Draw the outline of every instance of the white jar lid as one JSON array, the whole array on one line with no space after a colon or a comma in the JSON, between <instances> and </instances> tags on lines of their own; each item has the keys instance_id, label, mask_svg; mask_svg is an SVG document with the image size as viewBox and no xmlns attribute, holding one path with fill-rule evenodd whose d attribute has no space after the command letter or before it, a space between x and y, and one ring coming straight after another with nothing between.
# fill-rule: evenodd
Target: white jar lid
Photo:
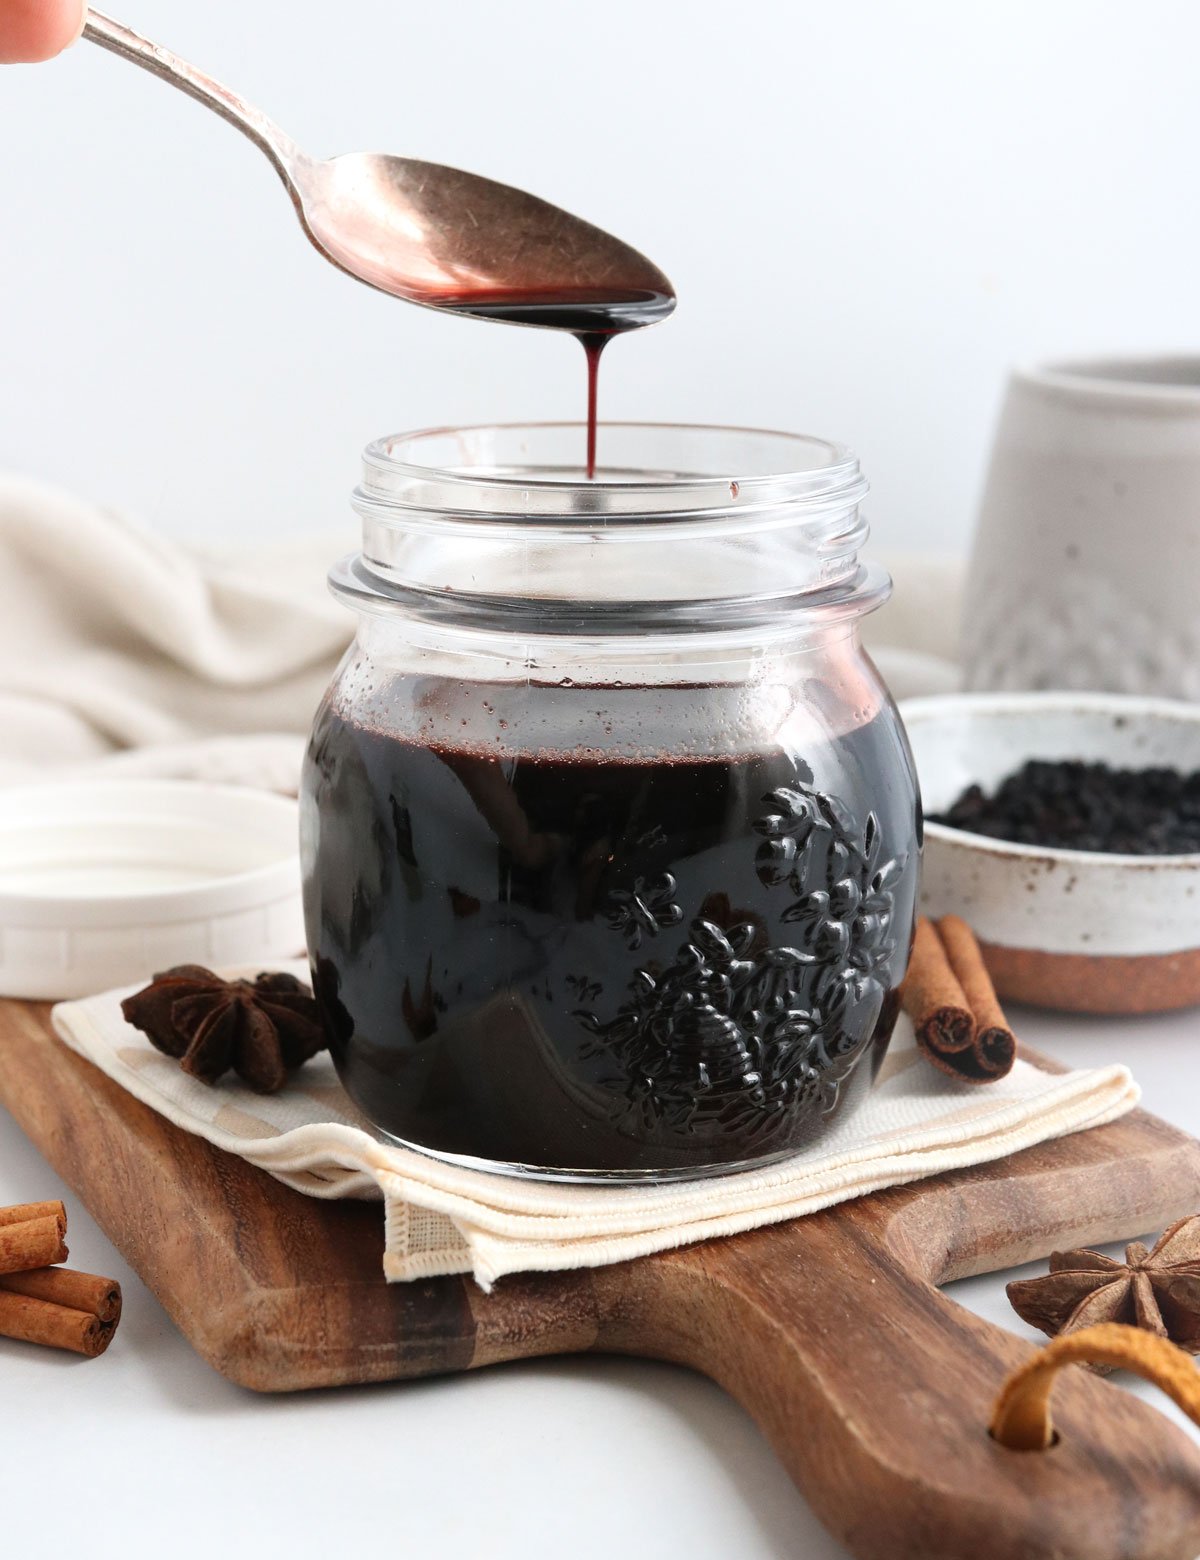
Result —
<instances>
[{"instance_id":1,"label":"white jar lid","mask_svg":"<svg viewBox=\"0 0 1200 1560\"><path fill-rule=\"evenodd\" d=\"M136 982L170 965L188 962L214 966L294 958L304 948L298 852L298 807L294 800L251 789L193 781L121 779L0 790L0 994L25 998L65 998Z\"/></svg>"}]
</instances>

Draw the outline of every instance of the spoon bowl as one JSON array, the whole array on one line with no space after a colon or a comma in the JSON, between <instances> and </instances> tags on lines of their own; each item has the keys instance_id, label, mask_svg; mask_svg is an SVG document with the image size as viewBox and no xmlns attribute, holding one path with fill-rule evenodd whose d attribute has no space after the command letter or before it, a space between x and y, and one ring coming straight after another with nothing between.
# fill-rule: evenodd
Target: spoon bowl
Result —
<instances>
[{"instance_id":1,"label":"spoon bowl","mask_svg":"<svg viewBox=\"0 0 1200 1560\"><path fill-rule=\"evenodd\" d=\"M587 222L525 191L455 168L385 154L353 153L321 161L295 159L288 171L300 218L312 242L339 267L380 290L418 304L495 320L522 313L522 322L571 328L567 313L600 309L612 314L609 329L650 323L669 314L676 303L670 283L661 270L631 246Z\"/></svg>"},{"instance_id":2,"label":"spoon bowl","mask_svg":"<svg viewBox=\"0 0 1200 1560\"><path fill-rule=\"evenodd\" d=\"M285 184L308 237L323 256L364 283L409 302L483 318L610 334L663 319L675 306L675 294L666 276L636 249L591 224L524 191L450 167L386 154L353 153L325 160L311 158L258 109L186 61L94 9L88 11L83 36L156 75L206 105L246 135L267 155Z\"/></svg>"}]
</instances>

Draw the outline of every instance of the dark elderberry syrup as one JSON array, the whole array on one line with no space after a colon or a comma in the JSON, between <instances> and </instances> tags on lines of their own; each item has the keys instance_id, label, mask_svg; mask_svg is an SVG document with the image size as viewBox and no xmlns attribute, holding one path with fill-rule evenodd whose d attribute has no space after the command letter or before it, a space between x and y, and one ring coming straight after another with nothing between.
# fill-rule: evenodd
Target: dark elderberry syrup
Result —
<instances>
[{"instance_id":1,"label":"dark elderberry syrup","mask_svg":"<svg viewBox=\"0 0 1200 1560\"><path fill-rule=\"evenodd\" d=\"M613 336L655 323L671 313L676 301L672 293L647 290L614 290L595 287L546 294L530 291L510 293L474 292L439 300L439 306L477 317L565 331L575 335L584 348L587 364L587 423L586 472L589 479L595 476L597 436L598 378L600 355Z\"/></svg>"},{"instance_id":2,"label":"dark elderberry syrup","mask_svg":"<svg viewBox=\"0 0 1200 1560\"><path fill-rule=\"evenodd\" d=\"M514 749L500 739L426 740L341 716L328 700L318 716L305 766L304 804L317 836L304 892L315 988L343 1082L370 1117L396 1139L446 1155L560 1173L693 1173L791 1153L823 1133L838 1110L867 1087L891 1032L913 924L919 833L909 761L895 721L878 717L806 755L770 748L708 756L674 729L668 689L625 689L660 727L661 751ZM578 704L581 730L598 690L529 689L530 696ZM702 709L712 690L687 691Z\"/></svg>"}]
</instances>

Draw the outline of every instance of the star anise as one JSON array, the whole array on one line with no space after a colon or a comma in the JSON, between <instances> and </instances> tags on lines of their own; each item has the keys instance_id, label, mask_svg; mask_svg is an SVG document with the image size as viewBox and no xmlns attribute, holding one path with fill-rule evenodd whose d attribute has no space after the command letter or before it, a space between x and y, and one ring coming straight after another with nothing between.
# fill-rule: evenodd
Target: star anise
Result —
<instances>
[{"instance_id":1,"label":"star anise","mask_svg":"<svg viewBox=\"0 0 1200 1560\"><path fill-rule=\"evenodd\" d=\"M1008 1283L1008 1299L1022 1319L1049 1335L1066 1334L1100 1322L1117 1322L1137 1326L1170 1340L1193 1354L1200 1353L1200 1215L1193 1215L1172 1225L1149 1251L1140 1241L1127 1245L1124 1264L1089 1249L1051 1254L1049 1273L1039 1278Z\"/></svg>"},{"instance_id":2,"label":"star anise","mask_svg":"<svg viewBox=\"0 0 1200 1560\"><path fill-rule=\"evenodd\" d=\"M279 972L261 974L254 980L225 980L201 966L181 965L156 975L149 985L121 1002L124 1018L146 1035L157 1049L180 1060L182 1070L208 1084L214 1084L231 1066L253 1090L266 1094L280 1090L289 1072L327 1046L316 1004L307 987L291 975Z\"/></svg>"}]
</instances>

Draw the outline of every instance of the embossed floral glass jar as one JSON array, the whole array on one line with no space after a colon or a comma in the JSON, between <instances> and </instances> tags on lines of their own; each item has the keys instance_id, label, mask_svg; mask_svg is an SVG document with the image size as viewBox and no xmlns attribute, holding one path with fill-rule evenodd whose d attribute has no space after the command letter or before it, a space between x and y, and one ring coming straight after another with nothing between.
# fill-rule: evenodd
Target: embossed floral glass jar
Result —
<instances>
[{"instance_id":1,"label":"embossed floral glass jar","mask_svg":"<svg viewBox=\"0 0 1200 1560\"><path fill-rule=\"evenodd\" d=\"M606 425L598 479L584 479L576 424L444 430L383 439L368 448L355 506L364 521L363 549L332 572L333 591L358 613L358 633L317 715L302 794L306 915L315 986L342 1079L363 1110L393 1138L451 1160L538 1176L633 1178L710 1172L781 1156L813 1142L864 1093L891 1035L914 919L920 828L914 771L898 717L858 638L859 619L887 596L887 576L861 564L863 478L850 452L812 438L725 428Z\"/></svg>"}]
</instances>

